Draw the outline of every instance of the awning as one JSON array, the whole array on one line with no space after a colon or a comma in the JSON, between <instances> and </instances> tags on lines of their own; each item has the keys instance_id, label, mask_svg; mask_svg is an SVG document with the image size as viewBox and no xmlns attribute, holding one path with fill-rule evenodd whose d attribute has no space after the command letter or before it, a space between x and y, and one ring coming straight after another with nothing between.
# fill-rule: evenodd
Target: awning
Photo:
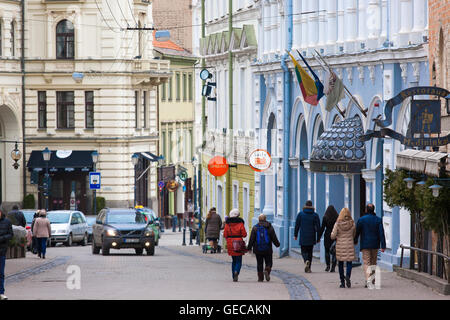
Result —
<instances>
[{"instance_id":1,"label":"awning","mask_svg":"<svg viewBox=\"0 0 450 320\"><path fill-rule=\"evenodd\" d=\"M408 149L401 152L397 153L396 158L396 168L424 174L438 177L441 170L445 170L448 154L439 152L430 152L411 149Z\"/></svg>"},{"instance_id":2,"label":"awning","mask_svg":"<svg viewBox=\"0 0 450 320\"><path fill-rule=\"evenodd\" d=\"M77 170L78 171L91 171L93 167L92 154L93 150L89 151L56 150L56 151L52 150L50 160L48 166L50 172L65 171L69 172ZM32 151L30 157L28 161L27 166L30 171L38 171L45 170L47 165L43 158L42 151Z\"/></svg>"},{"instance_id":3,"label":"awning","mask_svg":"<svg viewBox=\"0 0 450 320\"><path fill-rule=\"evenodd\" d=\"M334 124L328 130L321 134L317 142L313 147L309 161L311 171L334 174L360 174L361 170L365 168L366 160L365 143L359 140L363 133L362 121L357 117L353 117Z\"/></svg>"},{"instance_id":4,"label":"awning","mask_svg":"<svg viewBox=\"0 0 450 320\"><path fill-rule=\"evenodd\" d=\"M155 162L159 160L159 157L150 152L142 152L139 154L146 158L150 161Z\"/></svg>"}]
</instances>

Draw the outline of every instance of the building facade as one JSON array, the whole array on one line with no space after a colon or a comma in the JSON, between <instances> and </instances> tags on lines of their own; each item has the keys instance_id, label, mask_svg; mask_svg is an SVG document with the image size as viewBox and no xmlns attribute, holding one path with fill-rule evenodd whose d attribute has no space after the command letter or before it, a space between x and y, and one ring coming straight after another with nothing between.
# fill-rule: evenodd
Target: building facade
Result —
<instances>
[{"instance_id":1,"label":"building facade","mask_svg":"<svg viewBox=\"0 0 450 320\"><path fill-rule=\"evenodd\" d=\"M169 76L169 62L153 59L152 32L126 29L135 20L138 26L152 25L151 4L147 1L136 1L127 11L118 3L110 4L105 1L85 1L81 4L72 2L39 1L26 1L24 16L24 69L23 108L24 138L27 143L23 154L27 167L24 184L24 193L16 192L22 199L25 194L34 194L39 208L45 207L46 173L48 169L49 209L68 209L74 206L88 214L92 213L93 195L89 187L89 172L95 169L101 173L101 187L96 196L105 198L107 206L132 207L136 196L138 202L145 205L157 204L156 177L156 165L145 156L146 152L157 153L158 134L157 127L157 86ZM15 26L16 33L20 35L21 10L2 21ZM9 56L14 50L20 53L19 40L13 49L12 42L1 39ZM136 187L134 179L150 165L154 167L144 176L143 182ZM46 147L53 152L47 165L43 160L42 152ZM139 163L135 168L130 157L136 153L139 157ZM91 154L94 150L99 153L98 162L94 165Z\"/></svg>"},{"instance_id":2,"label":"building facade","mask_svg":"<svg viewBox=\"0 0 450 320\"><path fill-rule=\"evenodd\" d=\"M155 57L170 61L171 75L166 83L160 85L158 97L159 101L159 130L160 134L159 153L165 157L158 175L158 181L163 181L165 185L173 179L178 183L177 191L170 191L164 187L160 189L159 201L162 202L160 216L179 214L187 212L189 203L193 203L193 184L195 173L193 161L195 143L194 138L194 64L199 60L190 53L170 40L165 42L155 41L154 46ZM182 171L186 172L185 180L181 179L179 175ZM162 174L162 170L170 172L169 176Z\"/></svg>"},{"instance_id":3,"label":"building facade","mask_svg":"<svg viewBox=\"0 0 450 320\"><path fill-rule=\"evenodd\" d=\"M256 148L255 141L253 99L251 64L257 55L258 11L254 1L232 1L232 26L230 35L229 18L229 7L227 1L205 1L205 9L206 37L193 47L201 57L205 58L206 68L212 75L211 82L215 83L212 94L207 101L205 109L207 120L205 136L206 144L199 155L202 166L202 197L200 201L204 217L210 208L215 207L223 219L232 208L238 208L248 230L251 226L254 210L254 172L248 164L248 158L251 152ZM225 157L228 163L232 165L224 176L214 177L208 170L208 163L215 156ZM201 1L193 1L194 13L194 26L201 17ZM201 136L201 118L196 124L197 136ZM201 115L201 105L199 102L196 106L196 114ZM202 84L198 75L196 76L197 88L201 88ZM193 30L194 35L200 35L199 27Z\"/></svg>"},{"instance_id":4,"label":"building facade","mask_svg":"<svg viewBox=\"0 0 450 320\"><path fill-rule=\"evenodd\" d=\"M304 102L294 71L293 65L285 51L289 51L302 63L296 50L302 54L323 82L326 74L323 67L314 56L316 50L341 80L353 97L346 96L339 104L339 108L345 112L345 120L356 117L361 122L364 132L374 129L374 117L383 116L384 103L405 88L429 84L427 41L428 30L427 1L352 1L266 1L258 2L261 17L258 38L258 61L252 64L254 77L255 104L258 144L263 145L277 158L274 176L258 175L255 180L255 215L262 211L270 216L282 244L279 250L280 255L299 253L299 244L294 239L295 218L307 200L312 200L321 219L328 205L334 205L338 212L344 207L348 207L356 221L363 213L366 203L371 202L375 204L377 215L383 218L388 250L380 255L380 264L389 269L397 263L400 255L399 244L410 244L410 214L401 208L390 208L383 201L382 181L385 168L395 168L395 155L404 148L400 143L389 138L371 140L365 143L364 159L365 167L361 172L349 174L331 174L312 170L310 162L312 152L320 137L336 123L344 120L336 108L329 112L325 110L326 96L322 98L316 107ZM408 99L394 114L393 129L405 134L408 128L410 103ZM317 255L322 255L323 247L320 243L315 249Z\"/></svg>"}]
</instances>

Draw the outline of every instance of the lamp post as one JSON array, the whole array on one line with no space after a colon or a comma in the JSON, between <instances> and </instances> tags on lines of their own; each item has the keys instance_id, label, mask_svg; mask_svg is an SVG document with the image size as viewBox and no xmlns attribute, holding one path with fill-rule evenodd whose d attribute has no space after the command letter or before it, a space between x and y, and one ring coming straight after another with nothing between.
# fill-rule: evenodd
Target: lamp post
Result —
<instances>
[{"instance_id":1,"label":"lamp post","mask_svg":"<svg viewBox=\"0 0 450 320\"><path fill-rule=\"evenodd\" d=\"M137 204L136 201L136 182L137 184L136 177L136 167L139 161L139 157L136 153L132 155L132 162L134 166L135 171L134 186L134 206L135 208Z\"/></svg>"},{"instance_id":2,"label":"lamp post","mask_svg":"<svg viewBox=\"0 0 450 320\"><path fill-rule=\"evenodd\" d=\"M93 171L96 172L96 165L98 161L98 157L99 155L97 151L93 151L91 155L92 156L93 166ZM97 214L96 209L97 211L96 196L96 189L93 190L94 194L94 209L93 211L95 216Z\"/></svg>"},{"instance_id":3,"label":"lamp post","mask_svg":"<svg viewBox=\"0 0 450 320\"><path fill-rule=\"evenodd\" d=\"M45 206L47 212L48 210L48 203L49 185L49 179L48 164L50 160L51 156L51 151L50 151L47 146L42 152L44 162L46 163L45 185Z\"/></svg>"}]
</instances>

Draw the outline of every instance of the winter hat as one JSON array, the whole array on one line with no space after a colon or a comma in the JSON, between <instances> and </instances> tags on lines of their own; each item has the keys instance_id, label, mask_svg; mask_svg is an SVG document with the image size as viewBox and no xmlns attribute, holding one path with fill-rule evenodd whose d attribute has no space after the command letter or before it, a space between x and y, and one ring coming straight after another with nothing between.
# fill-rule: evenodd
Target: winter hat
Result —
<instances>
[{"instance_id":1,"label":"winter hat","mask_svg":"<svg viewBox=\"0 0 450 320\"><path fill-rule=\"evenodd\" d=\"M231 210L229 214L230 217L232 218L239 217L240 214L239 209L235 208Z\"/></svg>"}]
</instances>

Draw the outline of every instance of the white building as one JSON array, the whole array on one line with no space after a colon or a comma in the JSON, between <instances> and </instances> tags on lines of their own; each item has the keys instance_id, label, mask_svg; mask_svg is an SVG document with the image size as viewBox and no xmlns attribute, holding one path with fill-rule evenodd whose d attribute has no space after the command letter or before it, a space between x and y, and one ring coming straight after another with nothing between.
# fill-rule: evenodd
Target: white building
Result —
<instances>
[{"instance_id":1,"label":"white building","mask_svg":"<svg viewBox=\"0 0 450 320\"><path fill-rule=\"evenodd\" d=\"M126 207L133 205L135 190L134 179L151 163L146 152L157 153L158 134L157 130L156 87L168 77L169 62L152 59L152 31L125 30L127 26L152 26L151 4L147 1L135 1L129 5L98 0L78 2L28 0L25 7L25 64L25 101L24 116L26 148L24 156L28 164L25 193L36 195L39 207L43 207L45 202L42 195L46 167L40 152L47 147L54 152L48 165L51 179L49 209L69 208L70 193L75 191L77 207L87 213L92 213L92 193L89 189L88 172L94 170L90 153L97 150L99 158L96 168L102 175L102 186L96 196L106 198L106 205ZM136 197L140 204L157 206L156 177L156 165L152 163L153 169L137 184ZM1 33L6 56L2 58L2 65L10 65L8 70L20 70L20 60L11 60L10 32L5 28ZM11 17L16 22L17 34L21 33L20 7L18 1L14 12L1 11L4 26L10 26ZM20 94L16 94L17 105L9 108L16 113L17 125L14 132L21 131ZM131 156L138 153L140 161L135 169L132 164ZM10 201L22 201L23 192L14 192L17 196ZM21 91L3 85L6 81L2 82L2 91ZM21 56L18 39L16 50L17 59ZM3 73L2 77L9 80L12 75ZM11 1L2 1L10 6Z\"/></svg>"}]
</instances>

